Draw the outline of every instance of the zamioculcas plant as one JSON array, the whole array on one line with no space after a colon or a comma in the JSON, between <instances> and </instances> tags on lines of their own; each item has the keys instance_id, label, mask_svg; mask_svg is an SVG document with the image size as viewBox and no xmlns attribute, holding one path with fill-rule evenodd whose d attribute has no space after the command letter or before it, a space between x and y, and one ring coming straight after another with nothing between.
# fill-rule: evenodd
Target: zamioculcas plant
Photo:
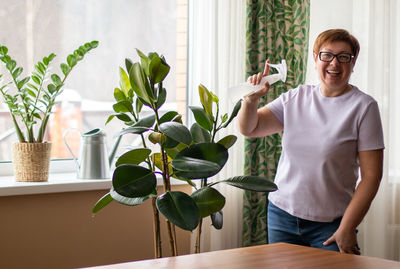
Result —
<instances>
[{"instance_id":1,"label":"zamioculcas plant","mask_svg":"<svg viewBox=\"0 0 400 269\"><path fill-rule=\"evenodd\" d=\"M210 216L214 227L218 229L222 227L222 210L225 204L225 198L214 186L218 184L228 184L232 186L248 190L267 192L276 190L276 185L266 178L254 176L238 176L212 182L208 179L219 173L228 160L228 149L235 143L236 138L233 134L216 141L216 133L229 125L236 116L241 106L241 101L237 102L231 114L222 114L219 110L219 98L200 84L199 93L202 107L190 107L196 121L189 129L182 123L181 116L175 111L168 111L161 115L160 108L165 103L167 91L162 85L170 69L164 58L156 53L151 53L146 56L138 50L141 62L134 62L126 58L126 70L120 68L120 87L114 90L114 95L116 102L113 107L115 113L110 116L107 122L116 117L126 125L121 134L131 133L140 136L144 147L130 150L118 158L112 180L112 187L109 193L102 197L93 208L93 213L96 213L114 200L122 204L133 206L139 205L148 199L152 199L155 225L155 257L162 257L159 224L159 211L167 218L167 227L172 255L177 255L176 247L175 226L185 230L191 231L198 227L198 231L196 243L196 252L200 252L200 239L202 219ZM192 186L195 190L191 195L181 192L171 190L171 177L184 181ZM159 195L156 190L156 177L162 177L164 188L163 193ZM142 105L148 106L153 113L149 116L141 118ZM154 151L149 148L150 143L157 145L158 150Z\"/></svg>"},{"instance_id":2,"label":"zamioculcas plant","mask_svg":"<svg viewBox=\"0 0 400 269\"><path fill-rule=\"evenodd\" d=\"M0 59L3 63L11 76L11 81L0 86L0 91L9 109L14 125L19 142L43 142L44 135L53 106L55 105L57 96L61 94L66 79L74 67L84 58L85 54L98 46L98 41L93 41L84 44L78 48L71 54L67 56L66 63L61 63L60 67L62 74L61 76L55 73L50 72L50 64L56 55L52 53L49 56L45 57L34 66L34 70L30 76L22 77L23 68L18 66L16 61L8 54L8 47L0 45ZM34 125L38 125L36 136L35 133ZM4 74L0 74L0 81L3 75Z\"/></svg>"}]
</instances>

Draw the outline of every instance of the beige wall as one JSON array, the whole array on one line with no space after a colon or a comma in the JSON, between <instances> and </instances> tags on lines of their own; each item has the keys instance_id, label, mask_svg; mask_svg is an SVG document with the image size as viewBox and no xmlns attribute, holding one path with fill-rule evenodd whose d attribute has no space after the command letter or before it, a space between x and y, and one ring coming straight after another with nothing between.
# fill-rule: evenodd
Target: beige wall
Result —
<instances>
[{"instance_id":1,"label":"beige wall","mask_svg":"<svg viewBox=\"0 0 400 269\"><path fill-rule=\"evenodd\" d=\"M113 202L92 218L91 209L98 199L108 191L88 191L50 194L0 197L0 268L42 268L72 268L116 263L153 258L153 229L151 200L140 206L132 207L126 206ZM178 254L188 254L190 250L190 233L177 228L178 246ZM169 252L166 229L163 225L162 229L163 243L163 256L168 256ZM190 186L175 186L175 190L190 192ZM166 223L163 218L162 224Z\"/></svg>"}]
</instances>

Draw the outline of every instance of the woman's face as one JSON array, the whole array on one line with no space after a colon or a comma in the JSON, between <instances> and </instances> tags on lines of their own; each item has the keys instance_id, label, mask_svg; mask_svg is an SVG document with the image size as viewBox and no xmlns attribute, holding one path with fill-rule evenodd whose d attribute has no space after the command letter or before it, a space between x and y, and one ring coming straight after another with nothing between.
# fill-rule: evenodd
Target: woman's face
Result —
<instances>
[{"instance_id":1,"label":"woman's face","mask_svg":"<svg viewBox=\"0 0 400 269\"><path fill-rule=\"evenodd\" d=\"M340 57L343 62L347 54L353 55L350 45L348 43L341 41L334 41L334 42L323 44L319 52L314 52L314 58L317 70L321 84L321 89L324 93L331 94L341 94L346 88L352 72L355 62L355 58L352 58L349 63L339 62L337 57L335 57L329 62L320 60L318 53L323 52L327 52L336 55L343 53L344 57ZM329 59L329 53L328 56Z\"/></svg>"}]
</instances>

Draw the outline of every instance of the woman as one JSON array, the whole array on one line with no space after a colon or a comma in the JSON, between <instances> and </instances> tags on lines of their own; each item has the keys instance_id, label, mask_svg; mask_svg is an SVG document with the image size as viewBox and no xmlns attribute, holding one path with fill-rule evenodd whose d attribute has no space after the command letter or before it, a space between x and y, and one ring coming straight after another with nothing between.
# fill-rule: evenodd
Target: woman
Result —
<instances>
[{"instance_id":1,"label":"woman","mask_svg":"<svg viewBox=\"0 0 400 269\"><path fill-rule=\"evenodd\" d=\"M348 83L359 53L359 44L356 38L343 29L331 29L320 34L314 43L313 56L320 81L320 85L301 85L285 93L262 108L258 109L259 98L268 93L269 87L267 82L264 88L245 97L239 115L239 129L242 134L249 137L261 137L283 131L282 142L282 153L279 162L275 180L278 190L269 194L268 217L268 231L269 243L284 242L297 244L349 253L359 254L356 235L356 229L364 217L378 189L382 174L384 144L380 117L377 102L370 96L362 92L355 86ZM269 69L267 64L264 72L250 77L249 81L254 85L260 83L262 76L268 75ZM361 181L355 187L360 167Z\"/></svg>"}]
</instances>

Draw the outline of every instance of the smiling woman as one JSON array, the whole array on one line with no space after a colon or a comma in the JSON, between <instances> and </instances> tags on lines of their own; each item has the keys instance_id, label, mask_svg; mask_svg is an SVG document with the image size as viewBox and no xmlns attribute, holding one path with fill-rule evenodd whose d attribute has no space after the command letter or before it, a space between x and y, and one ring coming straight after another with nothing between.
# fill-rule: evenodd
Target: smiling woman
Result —
<instances>
[{"instance_id":1,"label":"smiling woman","mask_svg":"<svg viewBox=\"0 0 400 269\"><path fill-rule=\"evenodd\" d=\"M118 66L124 66L124 58L135 57L135 48L139 48L146 53L150 51L159 51L172 66L168 79L164 85L169 91L168 100L169 106L176 107L179 112L184 113L183 105L186 101L186 40L187 0L177 0L159 1L155 0L143 1L137 0L99 1L25 0L21 1L3 0L0 15L1 44L9 48L8 53L22 66L31 67L45 56L53 52L58 56L53 60L54 71L58 70L58 66L70 51L85 40L98 40L100 43L95 55L91 55L90 61L76 68L77 70L71 75L63 93L58 97L59 104L55 107L45 139L53 143L52 158L71 158L61 138L66 129L75 128L83 132L99 127L106 129L110 145L113 135L123 126L113 122L105 126L105 122L112 109L113 92L119 81ZM7 161L11 159L11 142L17 141L11 118L2 101L0 107L0 161ZM79 147L79 135L71 136L67 138L75 155ZM126 138L125 143L135 143L130 138ZM0 74L6 73L3 65L0 69ZM22 74L27 74L34 70L25 70ZM10 79L3 75L4 83Z\"/></svg>"},{"instance_id":2,"label":"smiling woman","mask_svg":"<svg viewBox=\"0 0 400 269\"><path fill-rule=\"evenodd\" d=\"M372 0L339 0L334 2L326 0L311 0L310 45L321 31L333 28L341 28L346 29L353 33L360 42L361 48L354 71L349 82L364 90L378 101L380 108L386 145L384 161L384 171L380 189L368 213L358 229L358 239L362 254L368 256L372 256L400 260L400 247L399 243L400 233L400 169L399 162L400 152L399 133L400 107L398 103L400 99L400 80L399 73L400 68L399 37L400 21L398 15L400 11L400 2L395 0L376 1ZM309 53L306 84L317 83L318 77L313 59L313 55ZM308 50L312 52L312 45Z\"/></svg>"}]
</instances>

